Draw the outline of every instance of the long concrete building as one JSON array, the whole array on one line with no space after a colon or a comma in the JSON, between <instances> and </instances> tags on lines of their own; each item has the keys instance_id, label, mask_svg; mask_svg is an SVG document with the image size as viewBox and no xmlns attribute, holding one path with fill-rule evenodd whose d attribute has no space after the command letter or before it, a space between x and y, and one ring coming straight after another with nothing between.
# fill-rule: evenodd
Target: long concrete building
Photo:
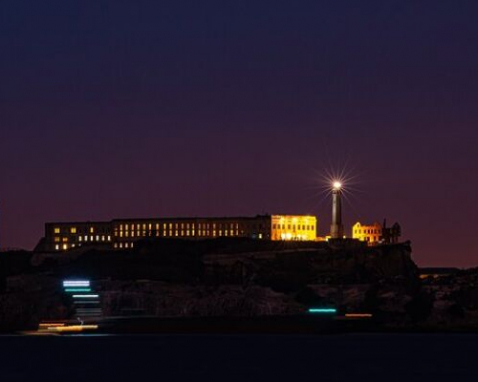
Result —
<instances>
[{"instance_id":1,"label":"long concrete building","mask_svg":"<svg viewBox=\"0 0 478 382\"><path fill-rule=\"evenodd\" d=\"M126 249L133 248L136 241L146 238L171 238L197 240L202 239L212 239L220 237L244 237L262 240L279 240L313 241L317 240L317 217L308 215L259 215L252 217L161 218L143 219L117 219L107 222L57 222L45 224L45 235L37 246L36 251L46 252L65 251L84 246L91 246L102 247L106 249Z\"/></svg>"}]
</instances>

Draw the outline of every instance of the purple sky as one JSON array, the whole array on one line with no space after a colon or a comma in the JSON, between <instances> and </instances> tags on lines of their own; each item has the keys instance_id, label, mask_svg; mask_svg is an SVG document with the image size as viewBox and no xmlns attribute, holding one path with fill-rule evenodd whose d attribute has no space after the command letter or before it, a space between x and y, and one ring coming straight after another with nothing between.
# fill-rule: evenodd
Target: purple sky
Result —
<instances>
[{"instance_id":1,"label":"purple sky","mask_svg":"<svg viewBox=\"0 0 478 382\"><path fill-rule=\"evenodd\" d=\"M353 196L345 207L347 230L356 221L369 222L385 218L402 223L404 237L411 239L418 265L477 266L478 170L478 3L474 1L280 1L125 1L121 0L39 1L14 0L0 3L0 246L32 248L43 233L44 221L97 220L124 217L251 215L258 213L310 213L318 216L320 233L325 235L329 225L329 205L318 192L318 174L345 165L357 179Z\"/></svg>"}]
</instances>

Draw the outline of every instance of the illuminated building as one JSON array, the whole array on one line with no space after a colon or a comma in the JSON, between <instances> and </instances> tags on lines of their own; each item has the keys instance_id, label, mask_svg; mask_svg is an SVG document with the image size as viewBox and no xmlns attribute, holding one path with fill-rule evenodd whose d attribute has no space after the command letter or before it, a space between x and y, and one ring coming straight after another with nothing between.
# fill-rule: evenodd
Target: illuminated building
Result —
<instances>
[{"instance_id":1,"label":"illuminated building","mask_svg":"<svg viewBox=\"0 0 478 382\"><path fill-rule=\"evenodd\" d=\"M91 246L107 249L126 249L133 248L135 241L146 238L176 238L196 240L201 239L210 239L222 237L243 237L278 241L282 240L315 241L317 236L317 220L315 216L303 215L260 215L253 217L188 218L125 219L117 219L107 222L46 223L45 228L45 236L37 246L36 251L46 252L70 250L78 247Z\"/></svg>"},{"instance_id":2,"label":"illuminated building","mask_svg":"<svg viewBox=\"0 0 478 382\"><path fill-rule=\"evenodd\" d=\"M317 219L313 216L301 216L279 215L272 215L271 217L272 223L271 240L288 240L311 241L315 241L317 237L316 229Z\"/></svg>"},{"instance_id":3,"label":"illuminated building","mask_svg":"<svg viewBox=\"0 0 478 382\"><path fill-rule=\"evenodd\" d=\"M358 221L352 228L352 238L357 239L361 241L367 242L367 244L371 246L376 245L381 241L382 237L382 225L376 222L371 225L363 225Z\"/></svg>"}]
</instances>

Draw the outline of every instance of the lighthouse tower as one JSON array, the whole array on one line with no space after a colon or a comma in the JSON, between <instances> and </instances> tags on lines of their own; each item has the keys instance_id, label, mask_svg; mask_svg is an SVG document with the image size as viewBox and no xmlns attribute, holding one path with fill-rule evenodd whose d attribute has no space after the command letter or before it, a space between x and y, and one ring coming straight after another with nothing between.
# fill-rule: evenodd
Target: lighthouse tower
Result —
<instances>
[{"instance_id":1,"label":"lighthouse tower","mask_svg":"<svg viewBox=\"0 0 478 382\"><path fill-rule=\"evenodd\" d=\"M330 230L330 237L333 239L342 239L344 235L344 228L342 222L342 184L337 181L333 183L332 196L332 222Z\"/></svg>"}]
</instances>

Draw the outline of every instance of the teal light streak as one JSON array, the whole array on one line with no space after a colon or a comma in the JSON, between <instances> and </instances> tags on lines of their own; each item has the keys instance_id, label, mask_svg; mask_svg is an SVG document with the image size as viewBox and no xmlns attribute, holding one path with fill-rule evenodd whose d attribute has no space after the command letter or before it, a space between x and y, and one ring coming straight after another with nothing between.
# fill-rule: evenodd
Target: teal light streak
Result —
<instances>
[{"instance_id":1,"label":"teal light streak","mask_svg":"<svg viewBox=\"0 0 478 382\"><path fill-rule=\"evenodd\" d=\"M65 289L65 292L91 292L91 289L89 288L69 288Z\"/></svg>"},{"instance_id":2,"label":"teal light streak","mask_svg":"<svg viewBox=\"0 0 478 382\"><path fill-rule=\"evenodd\" d=\"M318 313L329 314L333 314L337 313L337 310L334 308L311 308L307 311L310 313Z\"/></svg>"}]
</instances>

